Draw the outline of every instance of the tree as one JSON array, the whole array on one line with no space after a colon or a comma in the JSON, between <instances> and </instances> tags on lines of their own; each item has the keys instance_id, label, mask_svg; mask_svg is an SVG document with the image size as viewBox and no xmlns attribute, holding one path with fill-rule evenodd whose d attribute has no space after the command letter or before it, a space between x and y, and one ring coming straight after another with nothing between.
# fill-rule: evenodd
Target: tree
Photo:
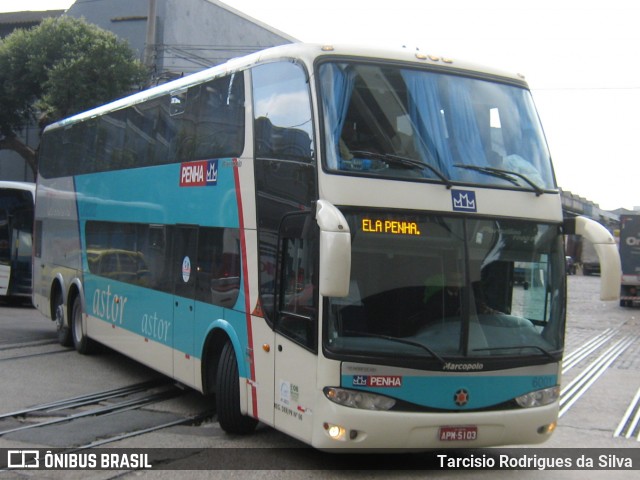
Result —
<instances>
[{"instance_id":1,"label":"tree","mask_svg":"<svg viewBox=\"0 0 640 480\"><path fill-rule=\"evenodd\" d=\"M42 128L48 124L74 114L114 100L129 93L148 78L147 70L135 57L132 49L112 33L81 20L69 17L60 17L45 20L38 26L28 30L16 30L0 42L0 149L11 149L20 155L35 173L37 168L35 151L21 141L17 134L22 128L37 121Z\"/></svg>"}]
</instances>

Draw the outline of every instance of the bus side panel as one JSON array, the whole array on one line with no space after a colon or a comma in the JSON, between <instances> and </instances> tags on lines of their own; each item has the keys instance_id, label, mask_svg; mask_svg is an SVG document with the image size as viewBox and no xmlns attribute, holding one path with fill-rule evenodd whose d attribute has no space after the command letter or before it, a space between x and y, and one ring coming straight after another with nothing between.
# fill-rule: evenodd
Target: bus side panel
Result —
<instances>
[{"instance_id":1,"label":"bus side panel","mask_svg":"<svg viewBox=\"0 0 640 480\"><path fill-rule=\"evenodd\" d=\"M7 295L9 283L11 273L11 269L10 265L0 264L0 296L4 296Z\"/></svg>"},{"instance_id":2,"label":"bus side panel","mask_svg":"<svg viewBox=\"0 0 640 480\"><path fill-rule=\"evenodd\" d=\"M81 243L93 254L91 266L87 257L83 259L86 276L85 286L87 311L91 317L88 333L91 337L153 368L197 389L202 390L201 373L203 345L212 324L224 318L228 318L240 345L247 345L247 321L245 317L245 289L240 289L234 311L195 299L194 290L183 289L187 278L193 283L198 274L196 252L187 253L176 243L178 232L206 227L239 228L237 196L233 160L217 159L217 182L213 185L187 185L184 180L184 165L195 168L200 165L175 164L77 177ZM96 258L123 253L124 243L108 233L86 238L89 221L107 225L130 224L154 225L156 229L163 231L164 273L155 272L158 262L150 261L149 254L135 251L129 253L145 260L149 271L144 278L132 283L116 280L123 272L102 271L94 265ZM244 377L251 378L246 361L239 361L239 368ZM187 254L190 258L191 273L186 276L182 266ZM91 244L97 242L109 245L113 242L117 249ZM139 189L142 184L151 184L152 188Z\"/></svg>"},{"instance_id":3,"label":"bus side panel","mask_svg":"<svg viewBox=\"0 0 640 480\"><path fill-rule=\"evenodd\" d=\"M257 394L257 402L258 418L265 423L271 426L274 426L274 394L275 340L274 332L263 317L258 317L252 314L251 318L253 338L255 347L253 351L253 360L255 367L255 387ZM247 385L247 390L249 398L252 391L252 385L248 380Z\"/></svg>"},{"instance_id":4,"label":"bus side panel","mask_svg":"<svg viewBox=\"0 0 640 480\"><path fill-rule=\"evenodd\" d=\"M92 315L88 315L87 326L89 335L93 338L97 338L100 342L121 353L161 373L173 377L172 349L166 345L159 342L155 342L114 324L106 322Z\"/></svg>"},{"instance_id":5,"label":"bus side panel","mask_svg":"<svg viewBox=\"0 0 640 480\"><path fill-rule=\"evenodd\" d=\"M167 313L171 314L173 299L171 295L136 286L87 273L85 280L85 288L86 312L89 316L87 330L89 336L114 349L166 375L173 376L172 346L173 338L173 320Z\"/></svg>"},{"instance_id":6,"label":"bus side panel","mask_svg":"<svg viewBox=\"0 0 640 480\"><path fill-rule=\"evenodd\" d=\"M35 249L33 268L33 303L44 316L51 317L50 304L49 299L54 282L58 279L63 285L63 295L66 300L66 293L64 287L70 285L73 279L81 274L81 256L77 209L75 199L75 187L73 179L69 177L50 179L44 179L40 177L36 194L35 220L37 238L34 239Z\"/></svg>"}]
</instances>

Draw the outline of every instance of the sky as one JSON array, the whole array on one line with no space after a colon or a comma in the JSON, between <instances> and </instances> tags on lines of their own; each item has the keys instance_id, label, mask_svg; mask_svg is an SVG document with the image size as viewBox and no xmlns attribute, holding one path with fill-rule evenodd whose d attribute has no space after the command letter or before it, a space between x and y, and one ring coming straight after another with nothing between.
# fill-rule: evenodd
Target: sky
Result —
<instances>
[{"instance_id":1,"label":"sky","mask_svg":"<svg viewBox=\"0 0 640 480\"><path fill-rule=\"evenodd\" d=\"M296 0L221 0L229 5L302 41L325 43L350 43L385 46L404 45L428 53L471 62L525 75L533 94L552 155L558 186L590 200L607 210L640 206L640 3L636 0L481 0L326 0L315 2ZM0 11L68 8L74 0L0 0Z\"/></svg>"}]
</instances>

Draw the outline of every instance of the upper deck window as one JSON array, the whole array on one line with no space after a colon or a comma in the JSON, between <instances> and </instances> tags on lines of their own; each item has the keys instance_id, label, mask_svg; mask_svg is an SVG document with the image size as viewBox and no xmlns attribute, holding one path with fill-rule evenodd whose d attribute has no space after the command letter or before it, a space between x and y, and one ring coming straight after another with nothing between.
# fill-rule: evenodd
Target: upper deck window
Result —
<instances>
[{"instance_id":1,"label":"upper deck window","mask_svg":"<svg viewBox=\"0 0 640 480\"><path fill-rule=\"evenodd\" d=\"M273 159L309 162L313 161L313 126L308 85L305 72L298 64L287 62L276 62L258 66L252 70L254 93L254 121L256 157L263 159Z\"/></svg>"},{"instance_id":2,"label":"upper deck window","mask_svg":"<svg viewBox=\"0 0 640 480\"><path fill-rule=\"evenodd\" d=\"M461 183L541 190L555 188L550 157L529 91L517 86L480 79L429 71L374 64L344 63L322 63L319 68L326 147L325 166L328 170L342 173L418 180L423 179Z\"/></svg>"}]
</instances>

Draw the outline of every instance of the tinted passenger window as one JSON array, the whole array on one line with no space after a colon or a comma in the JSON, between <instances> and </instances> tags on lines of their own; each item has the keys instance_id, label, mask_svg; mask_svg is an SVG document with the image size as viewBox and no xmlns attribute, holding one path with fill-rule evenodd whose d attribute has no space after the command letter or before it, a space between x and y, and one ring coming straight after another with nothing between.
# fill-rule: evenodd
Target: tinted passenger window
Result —
<instances>
[{"instance_id":1,"label":"tinted passenger window","mask_svg":"<svg viewBox=\"0 0 640 480\"><path fill-rule=\"evenodd\" d=\"M175 237L185 230L165 225L124 223L89 221L86 225L87 262L89 271L94 274L111 279L170 293L175 292L172 280L177 273L171 271L171 264L168 260L171 256L171 245L188 237ZM196 277L195 300L229 308L235 305L240 289L240 245L238 229L215 228L199 228L198 233L198 258L195 267ZM187 294L193 297L193 289Z\"/></svg>"},{"instance_id":2,"label":"tinted passenger window","mask_svg":"<svg viewBox=\"0 0 640 480\"><path fill-rule=\"evenodd\" d=\"M312 121L308 85L305 72L299 65L289 62L260 65L252 70L254 90L254 129L256 157L307 161L311 161L313 156Z\"/></svg>"},{"instance_id":3,"label":"tinted passenger window","mask_svg":"<svg viewBox=\"0 0 640 480\"><path fill-rule=\"evenodd\" d=\"M318 233L313 216L306 214L291 215L283 219L280 231L281 261L278 295L279 312L276 328L279 332L315 352L316 347L317 313L317 288L316 261L318 257Z\"/></svg>"},{"instance_id":4,"label":"tinted passenger window","mask_svg":"<svg viewBox=\"0 0 640 480\"><path fill-rule=\"evenodd\" d=\"M240 156L244 146L244 88L243 73L233 74L233 75L206 83L201 86L198 104L198 120L196 128L196 141L194 155L196 159L203 159Z\"/></svg>"},{"instance_id":5,"label":"tinted passenger window","mask_svg":"<svg viewBox=\"0 0 640 480\"><path fill-rule=\"evenodd\" d=\"M135 224L123 224L100 222L88 222L86 227L87 249L87 260L89 272L115 280L149 287L149 269L143 254L137 249L137 229Z\"/></svg>"},{"instance_id":6,"label":"tinted passenger window","mask_svg":"<svg viewBox=\"0 0 640 480\"><path fill-rule=\"evenodd\" d=\"M244 82L242 73L236 73L187 88L99 116L99 117L47 132L43 138L40 156L40 173L47 178L140 167L176 162L240 156L244 148Z\"/></svg>"},{"instance_id":7,"label":"tinted passenger window","mask_svg":"<svg viewBox=\"0 0 640 480\"><path fill-rule=\"evenodd\" d=\"M100 222L87 222L86 228L87 260L89 271L94 274L115 280L163 291L171 291L169 264L166 260L169 254L167 247L167 228L160 225L146 225L126 223Z\"/></svg>"},{"instance_id":8,"label":"tinted passenger window","mask_svg":"<svg viewBox=\"0 0 640 480\"><path fill-rule=\"evenodd\" d=\"M171 95L170 110L176 133L172 141L174 155L178 161L240 156L244 145L244 88L243 75L239 73L194 86L185 91L175 92Z\"/></svg>"},{"instance_id":9,"label":"tinted passenger window","mask_svg":"<svg viewBox=\"0 0 640 480\"><path fill-rule=\"evenodd\" d=\"M199 236L196 293L196 300L229 308L234 306L238 296L240 287L240 250L239 233L237 229L212 228L201 228Z\"/></svg>"}]
</instances>

